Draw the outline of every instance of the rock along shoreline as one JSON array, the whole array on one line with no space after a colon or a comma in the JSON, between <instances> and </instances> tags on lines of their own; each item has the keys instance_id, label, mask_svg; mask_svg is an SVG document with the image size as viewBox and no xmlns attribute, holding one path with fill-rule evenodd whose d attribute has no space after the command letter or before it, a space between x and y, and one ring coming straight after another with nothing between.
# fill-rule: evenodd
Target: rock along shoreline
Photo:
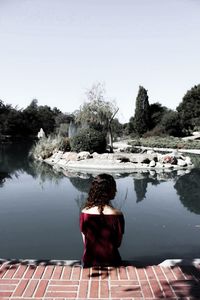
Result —
<instances>
[{"instance_id":1,"label":"rock along shoreline","mask_svg":"<svg viewBox=\"0 0 200 300\"><path fill-rule=\"evenodd\" d=\"M156 170L167 171L167 172L175 170L191 170L194 166L189 156L185 156L176 150L171 153L165 154L161 154L152 150L146 150L145 153L129 153L123 152L107 153L99 154L95 152L91 154L85 151L78 153L73 152L69 152L55 151L53 155L43 161L55 167L70 171L70 170L75 171L89 172L93 171L100 172L104 171L115 172L130 172L136 172L140 170Z\"/></svg>"}]
</instances>

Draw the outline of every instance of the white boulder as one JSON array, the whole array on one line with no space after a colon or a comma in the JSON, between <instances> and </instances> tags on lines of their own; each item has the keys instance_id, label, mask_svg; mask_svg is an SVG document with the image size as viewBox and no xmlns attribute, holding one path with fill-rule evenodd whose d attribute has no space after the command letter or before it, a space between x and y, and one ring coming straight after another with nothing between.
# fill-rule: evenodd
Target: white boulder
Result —
<instances>
[{"instance_id":1,"label":"white boulder","mask_svg":"<svg viewBox=\"0 0 200 300\"><path fill-rule=\"evenodd\" d=\"M177 161L177 165L181 167L183 167L187 166L187 162L185 160L179 159Z\"/></svg>"},{"instance_id":2,"label":"white boulder","mask_svg":"<svg viewBox=\"0 0 200 300\"><path fill-rule=\"evenodd\" d=\"M158 168L163 168L164 167L162 163L158 162L157 162L155 167Z\"/></svg>"},{"instance_id":3,"label":"white boulder","mask_svg":"<svg viewBox=\"0 0 200 300\"><path fill-rule=\"evenodd\" d=\"M90 153L87 151L81 151L83 152L79 152L77 156L77 160L83 160L88 159L92 157Z\"/></svg>"},{"instance_id":4,"label":"white boulder","mask_svg":"<svg viewBox=\"0 0 200 300\"><path fill-rule=\"evenodd\" d=\"M67 161L76 161L77 159L77 155L79 155L75 152L65 152L62 157L62 159L65 159Z\"/></svg>"},{"instance_id":5,"label":"white boulder","mask_svg":"<svg viewBox=\"0 0 200 300\"><path fill-rule=\"evenodd\" d=\"M149 167L155 167L156 166L156 162L153 160L152 159L149 165Z\"/></svg>"},{"instance_id":6,"label":"white boulder","mask_svg":"<svg viewBox=\"0 0 200 300\"><path fill-rule=\"evenodd\" d=\"M185 161L187 164L188 165L192 165L192 162L190 157L188 155L185 159Z\"/></svg>"}]
</instances>

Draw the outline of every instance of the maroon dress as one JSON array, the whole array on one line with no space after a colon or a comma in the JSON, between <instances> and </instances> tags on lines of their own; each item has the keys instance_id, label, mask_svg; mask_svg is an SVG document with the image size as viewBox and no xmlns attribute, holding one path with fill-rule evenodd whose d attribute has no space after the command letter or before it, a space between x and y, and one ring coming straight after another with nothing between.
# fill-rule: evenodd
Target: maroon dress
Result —
<instances>
[{"instance_id":1,"label":"maroon dress","mask_svg":"<svg viewBox=\"0 0 200 300\"><path fill-rule=\"evenodd\" d=\"M120 245L122 240L122 236L124 232L124 218L122 214L116 215L94 214L80 213L80 228L81 232L85 235L84 252L82 260L85 267L102 265L113 266L120 265L121 259L118 249Z\"/></svg>"}]
</instances>

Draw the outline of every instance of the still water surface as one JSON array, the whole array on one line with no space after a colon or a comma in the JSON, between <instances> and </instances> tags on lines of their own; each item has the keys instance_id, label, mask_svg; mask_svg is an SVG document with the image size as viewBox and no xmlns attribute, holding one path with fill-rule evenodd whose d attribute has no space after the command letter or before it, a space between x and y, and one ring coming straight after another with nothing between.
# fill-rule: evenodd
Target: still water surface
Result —
<instances>
[{"instance_id":1,"label":"still water surface","mask_svg":"<svg viewBox=\"0 0 200 300\"><path fill-rule=\"evenodd\" d=\"M79 176L65 176L61 173L57 173L49 166L45 164L39 164L29 160L27 156L30 145L22 144L6 145L0 147L0 258L59 259L81 259L83 248L79 226L79 217L80 209L86 198L90 183L93 175L87 174ZM125 232L120 251L121 255L124 260L159 262L168 258L196 258L200 256L200 168L195 168L188 174L173 172L167 174L147 173L139 173L115 175L117 190L116 198L112 202L114 206L122 210L125 218Z\"/></svg>"}]
</instances>

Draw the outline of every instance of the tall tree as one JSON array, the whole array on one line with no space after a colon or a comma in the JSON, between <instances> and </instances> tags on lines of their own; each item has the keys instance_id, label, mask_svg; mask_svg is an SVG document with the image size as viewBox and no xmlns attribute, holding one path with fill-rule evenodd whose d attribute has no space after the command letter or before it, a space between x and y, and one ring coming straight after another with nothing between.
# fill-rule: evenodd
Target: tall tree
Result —
<instances>
[{"instance_id":1,"label":"tall tree","mask_svg":"<svg viewBox=\"0 0 200 300\"><path fill-rule=\"evenodd\" d=\"M54 113L49 106L45 105L46 106L39 106L38 109L38 119L40 124L44 131L47 135L54 131L55 127L55 118Z\"/></svg>"},{"instance_id":2,"label":"tall tree","mask_svg":"<svg viewBox=\"0 0 200 300\"><path fill-rule=\"evenodd\" d=\"M25 128L25 134L28 135L32 136L36 136L41 127L41 126L38 113L38 101L35 99L34 98L31 102L23 111L24 120L26 125Z\"/></svg>"},{"instance_id":3,"label":"tall tree","mask_svg":"<svg viewBox=\"0 0 200 300\"><path fill-rule=\"evenodd\" d=\"M195 126L200 128L200 84L196 85L189 90L187 92L184 96L182 100L182 101L177 108L177 110L179 114L182 125L185 129L189 130L193 130Z\"/></svg>"},{"instance_id":4,"label":"tall tree","mask_svg":"<svg viewBox=\"0 0 200 300\"><path fill-rule=\"evenodd\" d=\"M136 104L134 120L134 125L136 133L140 136L146 132L150 127L150 117L149 104L147 91L144 87L140 86L139 85L139 89L138 94L136 100Z\"/></svg>"},{"instance_id":5,"label":"tall tree","mask_svg":"<svg viewBox=\"0 0 200 300\"><path fill-rule=\"evenodd\" d=\"M23 119L22 112L15 107L14 109L10 104L6 104L6 106L1 99L0 101L0 135L11 135L9 136L20 135L23 131Z\"/></svg>"},{"instance_id":6,"label":"tall tree","mask_svg":"<svg viewBox=\"0 0 200 300\"><path fill-rule=\"evenodd\" d=\"M172 136L179 137L183 136L182 129L178 115L177 111L175 111L168 109L163 116L160 122L160 128L162 128L164 134L170 135Z\"/></svg>"},{"instance_id":7,"label":"tall tree","mask_svg":"<svg viewBox=\"0 0 200 300\"><path fill-rule=\"evenodd\" d=\"M164 105L163 107L159 102L155 102L157 103L154 103L149 106L150 116L150 129L152 129L156 126L159 125L162 119L162 118L167 111L167 109Z\"/></svg>"},{"instance_id":8,"label":"tall tree","mask_svg":"<svg viewBox=\"0 0 200 300\"><path fill-rule=\"evenodd\" d=\"M83 127L88 125L93 128L97 130L105 130L108 134L109 142L112 152L113 146L112 128L111 124L115 116L118 111L118 109L113 102L106 101L105 90L104 86L99 83L93 85L91 89L87 91L86 95L88 100L81 106L79 110L75 112L75 121L83 126Z\"/></svg>"}]
</instances>

